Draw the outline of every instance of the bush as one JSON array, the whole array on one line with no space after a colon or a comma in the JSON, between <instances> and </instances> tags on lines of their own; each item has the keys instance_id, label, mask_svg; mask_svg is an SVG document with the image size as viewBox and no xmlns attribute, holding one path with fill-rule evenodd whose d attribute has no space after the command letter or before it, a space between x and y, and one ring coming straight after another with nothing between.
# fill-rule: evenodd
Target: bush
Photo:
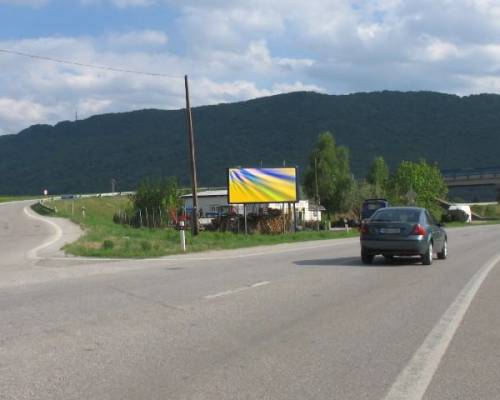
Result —
<instances>
[{"instance_id":1,"label":"bush","mask_svg":"<svg viewBox=\"0 0 500 400\"><path fill-rule=\"evenodd\" d=\"M141 242L141 249L146 252L147 251L151 251L152 247L151 243L148 241L144 241L146 240L142 241Z\"/></svg>"},{"instance_id":2,"label":"bush","mask_svg":"<svg viewBox=\"0 0 500 400\"><path fill-rule=\"evenodd\" d=\"M468 220L468 215L462 210L449 210L447 214L443 217L443 221L446 222L467 222Z\"/></svg>"},{"instance_id":3,"label":"bush","mask_svg":"<svg viewBox=\"0 0 500 400\"><path fill-rule=\"evenodd\" d=\"M118 213L113 216L113 222L121 224L127 224L134 227L162 228L176 222L176 217L182 204L180 197L180 193L175 177L154 182L147 180L141 182L135 194L131 196L132 205L132 209Z\"/></svg>"},{"instance_id":4,"label":"bush","mask_svg":"<svg viewBox=\"0 0 500 400\"><path fill-rule=\"evenodd\" d=\"M113 249L114 247L114 242L111 240L104 240L103 245L102 244L103 249Z\"/></svg>"}]
</instances>

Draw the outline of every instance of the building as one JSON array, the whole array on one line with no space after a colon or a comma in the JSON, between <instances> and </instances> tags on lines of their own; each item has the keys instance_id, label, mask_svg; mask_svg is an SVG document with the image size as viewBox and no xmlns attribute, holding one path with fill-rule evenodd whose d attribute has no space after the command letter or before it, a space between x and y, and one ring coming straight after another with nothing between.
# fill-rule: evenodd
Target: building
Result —
<instances>
[{"instance_id":1,"label":"building","mask_svg":"<svg viewBox=\"0 0 500 400\"><path fill-rule=\"evenodd\" d=\"M215 216L222 213L222 214L232 212L239 214L243 214L243 205L230 205L227 201L227 189L222 190L213 190L201 191L197 193L198 201L198 209L201 216L211 215ZM191 212L193 205L192 194L187 194L180 197L183 199L183 206L187 213Z\"/></svg>"},{"instance_id":2,"label":"building","mask_svg":"<svg viewBox=\"0 0 500 400\"><path fill-rule=\"evenodd\" d=\"M198 208L201 217L214 217L221 214L235 213L240 215L244 215L244 206L241 204L228 204L227 188L221 190L210 190L198 192ZM317 206L309 202L309 200L301 200L295 203L295 210L298 223L316 221L321 220L321 213L326 209L322 206ZM280 209L286 214L288 214L288 203L263 203L261 204L247 204L246 208L247 214L253 214L266 213L268 209ZM186 214L192 210L192 193L181 196ZM293 204L290 208L293 213Z\"/></svg>"}]
</instances>

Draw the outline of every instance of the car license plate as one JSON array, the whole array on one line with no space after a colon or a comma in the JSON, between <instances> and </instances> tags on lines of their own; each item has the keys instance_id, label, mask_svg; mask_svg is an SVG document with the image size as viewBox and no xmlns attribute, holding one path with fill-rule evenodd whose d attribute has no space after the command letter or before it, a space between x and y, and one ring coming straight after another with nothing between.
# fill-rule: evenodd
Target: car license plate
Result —
<instances>
[{"instance_id":1,"label":"car license plate","mask_svg":"<svg viewBox=\"0 0 500 400\"><path fill-rule=\"evenodd\" d=\"M385 234L398 234L400 233L400 229L398 228L381 228L380 231L380 233Z\"/></svg>"}]
</instances>

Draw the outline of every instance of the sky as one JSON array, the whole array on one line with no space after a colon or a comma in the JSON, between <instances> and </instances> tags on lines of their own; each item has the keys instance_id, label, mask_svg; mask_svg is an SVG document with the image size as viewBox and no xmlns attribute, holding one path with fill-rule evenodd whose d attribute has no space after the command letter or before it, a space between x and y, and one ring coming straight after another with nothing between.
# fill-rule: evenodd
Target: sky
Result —
<instances>
[{"instance_id":1,"label":"sky","mask_svg":"<svg viewBox=\"0 0 500 400\"><path fill-rule=\"evenodd\" d=\"M147 108L176 109L184 107L184 74L189 75L192 106L231 102L301 90L335 94L385 90L428 90L464 95L500 92L500 0L107 0L0 0L0 134L14 134L32 124L74 120L76 111L81 119L97 114ZM44 61L1 51L6 50L73 62L163 75L159 76L127 73Z\"/></svg>"}]
</instances>

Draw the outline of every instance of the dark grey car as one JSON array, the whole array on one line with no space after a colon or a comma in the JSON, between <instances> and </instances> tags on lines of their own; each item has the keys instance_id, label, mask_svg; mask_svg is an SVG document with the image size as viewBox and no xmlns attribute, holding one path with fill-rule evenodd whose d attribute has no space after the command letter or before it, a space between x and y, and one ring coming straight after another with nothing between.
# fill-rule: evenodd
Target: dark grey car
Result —
<instances>
[{"instance_id":1,"label":"dark grey car","mask_svg":"<svg viewBox=\"0 0 500 400\"><path fill-rule=\"evenodd\" d=\"M393 207L378 210L369 220L362 224L360 240L362 261L367 264L372 263L374 256L382 254L388 261L395 256L420 256L424 265L428 265L432 263L434 252L439 259L444 259L448 256L447 236L446 231L434 219L426 209L413 207Z\"/></svg>"}]
</instances>

